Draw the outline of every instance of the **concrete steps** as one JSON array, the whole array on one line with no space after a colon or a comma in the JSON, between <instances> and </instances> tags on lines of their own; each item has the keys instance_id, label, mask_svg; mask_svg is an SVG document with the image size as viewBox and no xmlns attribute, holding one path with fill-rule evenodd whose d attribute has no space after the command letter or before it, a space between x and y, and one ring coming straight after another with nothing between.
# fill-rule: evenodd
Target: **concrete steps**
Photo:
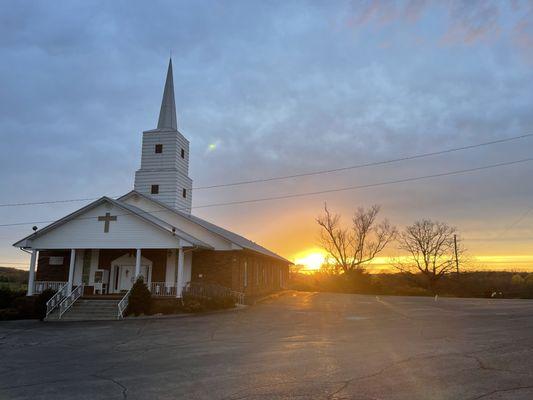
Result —
<instances>
[{"instance_id":1,"label":"concrete steps","mask_svg":"<svg viewBox=\"0 0 533 400\"><path fill-rule=\"evenodd\" d=\"M117 319L119 299L104 299L84 298L80 298L62 315L61 319L58 319L59 312L56 308L46 319L48 321L56 320L65 321L85 321L108 320L115 320Z\"/></svg>"}]
</instances>

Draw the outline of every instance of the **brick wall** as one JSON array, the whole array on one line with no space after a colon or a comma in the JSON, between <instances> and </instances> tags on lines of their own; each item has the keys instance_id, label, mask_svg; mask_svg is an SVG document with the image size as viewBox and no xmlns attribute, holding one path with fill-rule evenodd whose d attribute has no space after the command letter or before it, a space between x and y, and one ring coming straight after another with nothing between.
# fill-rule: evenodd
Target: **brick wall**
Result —
<instances>
[{"instance_id":1,"label":"brick wall","mask_svg":"<svg viewBox=\"0 0 533 400\"><path fill-rule=\"evenodd\" d=\"M288 280L288 265L284 262L249 251L241 250L243 251L201 251L193 253L192 264L192 281L197 282L216 283L233 289L234 290L244 292L248 295L254 296L275 291L280 289L280 274L284 283Z\"/></svg>"},{"instance_id":2,"label":"brick wall","mask_svg":"<svg viewBox=\"0 0 533 400\"><path fill-rule=\"evenodd\" d=\"M38 257L36 276L36 281L68 281L68 273L70 261L70 250L44 250L39 252ZM50 257L63 257L63 261L62 265L50 265L49 263Z\"/></svg>"},{"instance_id":3,"label":"brick wall","mask_svg":"<svg viewBox=\"0 0 533 400\"><path fill-rule=\"evenodd\" d=\"M151 278L152 282L165 282L166 276L166 266L168 250L164 249L143 249L141 252L142 256L148 259L153 262L152 269L152 276Z\"/></svg>"},{"instance_id":4,"label":"brick wall","mask_svg":"<svg viewBox=\"0 0 533 400\"><path fill-rule=\"evenodd\" d=\"M237 262L237 251L218 251L204 250L200 251L194 252L192 256L192 270L191 279L193 282L216 283L226 287L235 288L232 273L234 266Z\"/></svg>"}]
</instances>

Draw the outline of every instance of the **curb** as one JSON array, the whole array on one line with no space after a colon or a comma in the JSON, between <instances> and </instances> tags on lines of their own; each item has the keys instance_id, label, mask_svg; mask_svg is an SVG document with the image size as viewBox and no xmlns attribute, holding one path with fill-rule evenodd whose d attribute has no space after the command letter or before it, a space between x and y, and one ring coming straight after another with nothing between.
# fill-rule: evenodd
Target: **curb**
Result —
<instances>
[{"instance_id":1,"label":"curb","mask_svg":"<svg viewBox=\"0 0 533 400\"><path fill-rule=\"evenodd\" d=\"M151 315L133 316L125 317L122 321L150 320L165 319L176 319L190 317L197 317L207 315L240 311L248 307L249 306L243 305L237 305L233 308L218 310L209 311L197 313L190 313L168 314L159 314Z\"/></svg>"},{"instance_id":2,"label":"curb","mask_svg":"<svg viewBox=\"0 0 533 400\"><path fill-rule=\"evenodd\" d=\"M285 290L279 292L273 293L257 299L253 301L252 305L258 304L268 300L273 299L290 294L297 292L294 290Z\"/></svg>"}]
</instances>

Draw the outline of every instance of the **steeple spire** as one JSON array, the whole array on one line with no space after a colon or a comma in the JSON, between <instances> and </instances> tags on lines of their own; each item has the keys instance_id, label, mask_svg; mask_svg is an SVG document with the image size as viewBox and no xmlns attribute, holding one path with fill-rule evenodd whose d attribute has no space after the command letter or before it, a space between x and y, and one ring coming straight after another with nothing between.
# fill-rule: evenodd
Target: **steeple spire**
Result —
<instances>
[{"instance_id":1,"label":"steeple spire","mask_svg":"<svg viewBox=\"0 0 533 400\"><path fill-rule=\"evenodd\" d=\"M172 60L170 59L167 73L160 113L158 122L157 129L170 129L177 130L177 122L175 101L174 92L173 79Z\"/></svg>"}]
</instances>

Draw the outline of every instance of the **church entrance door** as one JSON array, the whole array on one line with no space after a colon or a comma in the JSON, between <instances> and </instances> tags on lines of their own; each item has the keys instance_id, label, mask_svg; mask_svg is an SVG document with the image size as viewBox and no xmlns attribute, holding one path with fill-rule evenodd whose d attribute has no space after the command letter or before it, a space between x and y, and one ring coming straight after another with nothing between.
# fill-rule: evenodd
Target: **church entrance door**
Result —
<instances>
[{"instance_id":1,"label":"church entrance door","mask_svg":"<svg viewBox=\"0 0 533 400\"><path fill-rule=\"evenodd\" d=\"M120 265L117 272L118 276L118 285L117 289L118 292L130 290L135 280L135 265ZM141 265L141 275L143 276L144 282L148 285L150 284L151 272L149 267L145 265Z\"/></svg>"}]
</instances>

